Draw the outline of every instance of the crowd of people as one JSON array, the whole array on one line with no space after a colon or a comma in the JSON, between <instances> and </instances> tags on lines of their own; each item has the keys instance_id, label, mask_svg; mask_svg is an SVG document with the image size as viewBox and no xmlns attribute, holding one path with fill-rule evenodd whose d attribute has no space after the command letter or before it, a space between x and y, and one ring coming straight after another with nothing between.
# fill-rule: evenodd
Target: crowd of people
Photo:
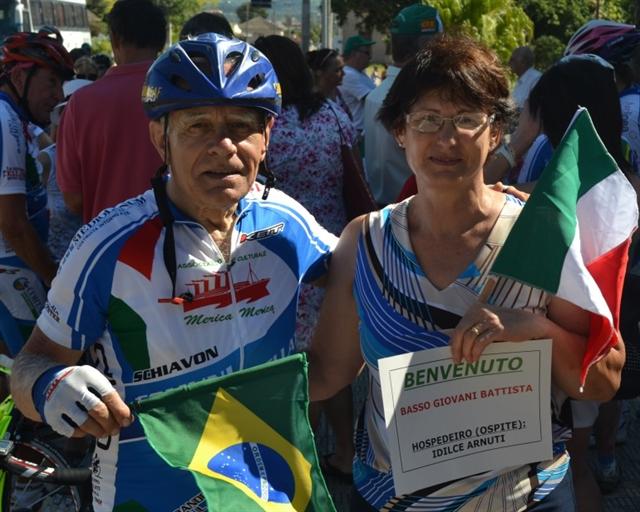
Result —
<instances>
[{"instance_id":1,"label":"crowd of people","mask_svg":"<svg viewBox=\"0 0 640 512\"><path fill-rule=\"evenodd\" d=\"M640 391L630 380L624 353L638 355L638 263L631 252L622 305L622 340L590 368L583 391L578 389L589 324L587 312L542 290L491 274L491 267L521 210L579 107L586 107L609 154L636 189L640 164L640 29L600 19L585 24L568 43L565 56L544 72L535 69L532 48L518 47L508 61L514 80L494 52L469 37L448 35L437 9L418 2L399 11L389 26L392 62L379 86L366 74L374 41L360 35L349 37L341 51L325 47L305 53L294 40L273 34L250 43L234 38L230 23L220 14L200 13L184 23L177 43L166 47L167 20L152 0L118 0L107 16L114 62L85 48L68 52L56 30L11 34L1 44L0 62L0 338L15 361L10 385L17 407L29 419L47 424L60 435L93 437L93 510L181 510L202 496L191 474L169 466L151 447L128 405L137 398L208 377L220 376L303 351L308 352L312 426L324 414L335 437L335 449L321 458L322 471L353 487L350 510L601 511L601 491L612 491L621 477L614 450L625 402ZM551 408L554 456L530 464L505 464L481 473L402 494L396 492L377 360L383 357L450 346L453 361L474 363L493 342L552 338ZM345 192L355 173L370 200L353 219L355 196ZM362 409L354 407L352 383L364 371L368 392ZM594 424L598 459L596 475L591 473L586 455Z\"/></svg>"}]
</instances>

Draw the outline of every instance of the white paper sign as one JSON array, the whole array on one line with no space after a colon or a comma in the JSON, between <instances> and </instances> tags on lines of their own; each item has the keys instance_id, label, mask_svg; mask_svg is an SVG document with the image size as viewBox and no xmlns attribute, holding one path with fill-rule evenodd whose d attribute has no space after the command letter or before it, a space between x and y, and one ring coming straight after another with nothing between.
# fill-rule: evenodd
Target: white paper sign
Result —
<instances>
[{"instance_id":1,"label":"white paper sign","mask_svg":"<svg viewBox=\"0 0 640 512\"><path fill-rule=\"evenodd\" d=\"M403 354L379 360L381 386L396 494L405 494L430 486L493 469L500 469L553 458L550 411L551 339L514 343L494 343L487 348L478 362L454 364L448 347Z\"/></svg>"}]
</instances>

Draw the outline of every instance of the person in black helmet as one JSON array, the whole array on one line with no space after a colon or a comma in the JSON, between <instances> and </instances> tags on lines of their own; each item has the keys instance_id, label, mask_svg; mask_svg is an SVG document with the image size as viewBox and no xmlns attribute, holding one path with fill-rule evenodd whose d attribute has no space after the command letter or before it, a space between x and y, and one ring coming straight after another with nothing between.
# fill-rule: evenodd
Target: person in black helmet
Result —
<instances>
[{"instance_id":1,"label":"person in black helmet","mask_svg":"<svg viewBox=\"0 0 640 512\"><path fill-rule=\"evenodd\" d=\"M31 338L13 365L12 390L17 406L31 419L43 419L62 435L92 435L98 439L94 453L93 506L95 511L128 510L170 511L191 509L195 503L201 511L206 506L191 474L168 466L152 449L126 404L152 392L250 367L293 353L297 300L300 283L322 278L337 238L325 231L301 205L273 187L275 178L264 165L271 130L281 105L280 86L270 61L248 43L208 33L194 39L179 42L161 55L149 69L142 94L151 139L163 161L149 191L103 212L77 234L48 296L48 304ZM228 462L233 475L247 474L251 469L241 460ZM82 351L90 353L96 366L77 366ZM227 510L226 503L206 503L211 511ZM264 175L264 184L256 180L259 172Z\"/></svg>"},{"instance_id":2,"label":"person in black helmet","mask_svg":"<svg viewBox=\"0 0 640 512\"><path fill-rule=\"evenodd\" d=\"M36 136L37 127L48 125L50 112L63 97L62 81L73 76L73 64L69 55L55 34L45 31L39 33L17 33L7 37L2 43L0 58L0 235L0 335L12 356L16 354L28 336L45 301L45 286L49 286L58 267L46 247L48 228L48 216L46 190L35 164L38 147Z\"/></svg>"}]
</instances>

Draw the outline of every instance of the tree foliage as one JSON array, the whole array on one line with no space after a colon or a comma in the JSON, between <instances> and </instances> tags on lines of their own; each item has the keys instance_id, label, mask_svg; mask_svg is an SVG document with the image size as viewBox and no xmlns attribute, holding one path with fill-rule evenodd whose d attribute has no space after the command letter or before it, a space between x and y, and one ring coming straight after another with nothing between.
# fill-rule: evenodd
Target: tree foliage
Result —
<instances>
[{"instance_id":1,"label":"tree foliage","mask_svg":"<svg viewBox=\"0 0 640 512\"><path fill-rule=\"evenodd\" d=\"M209 0L155 0L158 5L163 8L168 20L172 27L172 33L175 38L184 24L189 18L198 13L203 11L205 4L209 7L213 8L219 4L217 0L213 1Z\"/></svg>"},{"instance_id":2,"label":"tree foliage","mask_svg":"<svg viewBox=\"0 0 640 512\"><path fill-rule=\"evenodd\" d=\"M628 23L634 23L635 0L585 0L518 0L518 3L524 10L534 23L534 33L536 38L543 36L553 36L565 44L576 30L590 19L599 18Z\"/></svg>"},{"instance_id":3,"label":"tree foliage","mask_svg":"<svg viewBox=\"0 0 640 512\"><path fill-rule=\"evenodd\" d=\"M541 71L543 71L547 69L562 56L566 45L554 36L548 35L544 35L535 39L533 43L535 58L535 67Z\"/></svg>"},{"instance_id":4,"label":"tree foliage","mask_svg":"<svg viewBox=\"0 0 640 512\"><path fill-rule=\"evenodd\" d=\"M252 6L251 2L245 2L236 9L236 13L241 24L251 19L259 16L263 18L268 18L268 11L264 8Z\"/></svg>"},{"instance_id":5,"label":"tree foliage","mask_svg":"<svg viewBox=\"0 0 640 512\"><path fill-rule=\"evenodd\" d=\"M512 0L429 0L429 4L438 9L447 32L463 33L479 39L493 49L506 61L514 48L526 44L533 37L533 24L522 9ZM382 2L378 0L332 0L332 9L343 23L350 11L358 12L361 19L359 28L364 31L378 30L386 34L393 17L403 8L414 3L416 0L395 0Z\"/></svg>"},{"instance_id":6,"label":"tree foliage","mask_svg":"<svg viewBox=\"0 0 640 512\"><path fill-rule=\"evenodd\" d=\"M178 33L185 21L195 14L202 11L205 5L209 8L214 8L218 5L218 0L154 0L164 11L173 29L174 34ZM108 30L105 21L105 17L111 9L116 0L87 0L87 9L97 17L97 21L91 24L91 33L93 37L99 37L101 35L108 36Z\"/></svg>"},{"instance_id":7,"label":"tree foliage","mask_svg":"<svg viewBox=\"0 0 640 512\"><path fill-rule=\"evenodd\" d=\"M478 39L491 48L506 62L514 48L527 44L533 38L533 24L524 11L511 0L434 0L431 4L438 9L443 20L445 28L448 32L460 32Z\"/></svg>"},{"instance_id":8,"label":"tree foliage","mask_svg":"<svg viewBox=\"0 0 640 512\"><path fill-rule=\"evenodd\" d=\"M101 34L107 34L107 27L104 20L106 15L111 9L115 0L87 0L86 4L87 8L95 17L90 17L90 31L92 37L97 37Z\"/></svg>"},{"instance_id":9,"label":"tree foliage","mask_svg":"<svg viewBox=\"0 0 640 512\"><path fill-rule=\"evenodd\" d=\"M536 66L543 71L561 56L567 43L576 30L589 20L597 18L634 24L637 0L517 0L518 4L522 7L534 24L534 32L535 38L533 42L536 56Z\"/></svg>"}]
</instances>

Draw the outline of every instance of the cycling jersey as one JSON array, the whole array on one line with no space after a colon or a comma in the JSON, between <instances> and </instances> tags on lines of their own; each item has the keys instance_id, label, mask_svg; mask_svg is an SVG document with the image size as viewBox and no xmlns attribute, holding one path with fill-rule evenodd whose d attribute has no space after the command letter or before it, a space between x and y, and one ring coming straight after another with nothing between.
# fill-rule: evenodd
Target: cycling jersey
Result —
<instances>
[{"instance_id":1,"label":"cycling jersey","mask_svg":"<svg viewBox=\"0 0 640 512\"><path fill-rule=\"evenodd\" d=\"M47 241L48 219L46 189L38 172L35 159L38 153L37 141L29 134L29 125L21 111L6 94L0 92L0 141L2 145L0 155L0 195L22 194L26 196L27 217L36 230L43 243ZM0 260L15 256L15 252L0 234Z\"/></svg>"},{"instance_id":2,"label":"cycling jersey","mask_svg":"<svg viewBox=\"0 0 640 512\"><path fill-rule=\"evenodd\" d=\"M21 110L6 94L0 92L0 195L25 194L27 218L34 227L39 238L46 244L49 219L48 215L46 190L37 169L35 158L38 152L37 142L33 135L35 126L29 124ZM17 256L0 232L0 337L6 344L11 354L15 356L29 335L44 304L45 298L44 288L37 275Z\"/></svg>"},{"instance_id":3,"label":"cycling jersey","mask_svg":"<svg viewBox=\"0 0 640 512\"><path fill-rule=\"evenodd\" d=\"M525 155L521 168L519 169L515 183L525 183L537 181L545 168L553 156L553 148L548 138L544 135L539 135L534 141Z\"/></svg>"},{"instance_id":4,"label":"cycling jersey","mask_svg":"<svg viewBox=\"0 0 640 512\"><path fill-rule=\"evenodd\" d=\"M180 304L171 303L171 281L163 260L164 231L152 191L104 211L74 236L37 324L49 338L68 348L89 351L96 367L108 377L126 402L181 384L239 370L293 353L298 288L301 281L310 282L325 274L327 260L337 239L318 225L314 218L298 203L278 190L272 190L267 200L261 200L263 186L255 184L249 194L239 202L236 222L232 233L230 258L226 260L205 229L173 207L177 271L176 294L190 293L193 299ZM119 436L98 440L94 455L94 507L96 511L125 510L171 511L205 510L205 505L190 473L171 468L155 454L146 441L138 421L131 426L122 430Z\"/></svg>"},{"instance_id":5,"label":"cycling jersey","mask_svg":"<svg viewBox=\"0 0 640 512\"><path fill-rule=\"evenodd\" d=\"M620 97L621 111L623 123L622 135L624 140L628 143L629 149L627 159L631 165L634 173L640 174L640 86L634 86L621 92Z\"/></svg>"}]
</instances>

